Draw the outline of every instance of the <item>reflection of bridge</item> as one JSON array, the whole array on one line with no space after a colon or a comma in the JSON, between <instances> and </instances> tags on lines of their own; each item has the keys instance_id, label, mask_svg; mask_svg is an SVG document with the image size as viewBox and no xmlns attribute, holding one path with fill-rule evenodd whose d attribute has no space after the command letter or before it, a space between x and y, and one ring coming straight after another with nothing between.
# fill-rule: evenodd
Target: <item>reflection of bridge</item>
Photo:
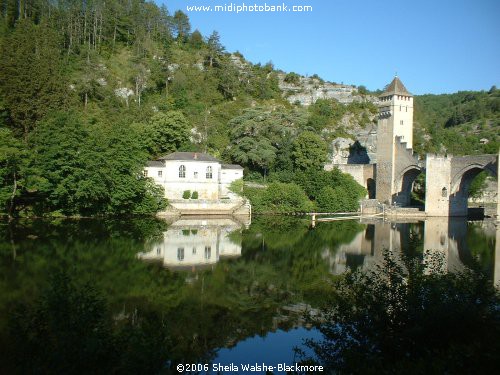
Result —
<instances>
[{"instance_id":1,"label":"reflection of bridge","mask_svg":"<svg viewBox=\"0 0 500 375\"><path fill-rule=\"evenodd\" d=\"M422 225L417 222L412 223L411 232L409 223L378 221L370 221L364 230L358 233L350 243L340 245L332 258L325 252L324 257L330 259L331 271L336 274L344 272L347 267L368 267L381 258L382 252L386 249L396 252L407 251L411 246L412 238L420 242L429 255L436 252L442 254L444 262L443 266L449 271L460 270L471 255L471 250L467 243L468 223L465 219L447 219L430 217L425 220ZM496 240L493 275L495 284L500 283L500 226L495 226L494 222L483 222L480 229L483 235Z\"/></svg>"},{"instance_id":2,"label":"reflection of bridge","mask_svg":"<svg viewBox=\"0 0 500 375\"><path fill-rule=\"evenodd\" d=\"M178 270L196 270L202 268L209 268L216 264L222 257L237 257L241 255L241 237L233 235L242 230L243 225L230 218L192 218L181 218L170 225L161 239L147 245L146 251L138 254L138 258L149 261L161 261L167 268Z\"/></svg>"}]
</instances>

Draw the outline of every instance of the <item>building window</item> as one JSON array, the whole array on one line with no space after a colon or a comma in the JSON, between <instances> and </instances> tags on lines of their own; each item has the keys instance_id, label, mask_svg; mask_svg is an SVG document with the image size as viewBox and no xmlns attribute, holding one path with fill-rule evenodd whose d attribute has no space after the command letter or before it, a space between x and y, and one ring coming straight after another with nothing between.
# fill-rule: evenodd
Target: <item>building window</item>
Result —
<instances>
[{"instance_id":1,"label":"building window","mask_svg":"<svg viewBox=\"0 0 500 375\"><path fill-rule=\"evenodd\" d=\"M408 106L406 106L406 112L408 112Z\"/></svg>"},{"instance_id":2,"label":"building window","mask_svg":"<svg viewBox=\"0 0 500 375\"><path fill-rule=\"evenodd\" d=\"M194 173L194 178L197 179L198 177L198 173L196 170Z\"/></svg>"},{"instance_id":3,"label":"building window","mask_svg":"<svg viewBox=\"0 0 500 375\"><path fill-rule=\"evenodd\" d=\"M162 172L160 169L158 172L158 177L162 177Z\"/></svg>"},{"instance_id":4,"label":"building window","mask_svg":"<svg viewBox=\"0 0 500 375\"><path fill-rule=\"evenodd\" d=\"M148 171L147 170L143 170L143 175L144 177L148 177Z\"/></svg>"},{"instance_id":5,"label":"building window","mask_svg":"<svg viewBox=\"0 0 500 375\"><path fill-rule=\"evenodd\" d=\"M177 253L177 257L179 261L185 260L184 259L184 248L178 248Z\"/></svg>"},{"instance_id":6,"label":"building window","mask_svg":"<svg viewBox=\"0 0 500 375\"><path fill-rule=\"evenodd\" d=\"M206 260L210 259L211 255L211 247L209 246L205 246L205 259L208 259Z\"/></svg>"},{"instance_id":7,"label":"building window","mask_svg":"<svg viewBox=\"0 0 500 375\"><path fill-rule=\"evenodd\" d=\"M197 252L197 251L196 247L193 247L192 250L192 254L196 254Z\"/></svg>"},{"instance_id":8,"label":"building window","mask_svg":"<svg viewBox=\"0 0 500 375\"><path fill-rule=\"evenodd\" d=\"M447 194L447 189L448 188L444 187L442 189L442 197L447 197L448 193Z\"/></svg>"},{"instance_id":9,"label":"building window","mask_svg":"<svg viewBox=\"0 0 500 375\"><path fill-rule=\"evenodd\" d=\"M206 169L206 179L212 179L212 167L210 166L209 165Z\"/></svg>"},{"instance_id":10,"label":"building window","mask_svg":"<svg viewBox=\"0 0 500 375\"><path fill-rule=\"evenodd\" d=\"M179 178L185 178L186 176L186 167L183 165L182 164L179 168Z\"/></svg>"},{"instance_id":11,"label":"building window","mask_svg":"<svg viewBox=\"0 0 500 375\"><path fill-rule=\"evenodd\" d=\"M160 255L161 253L161 248L158 247L157 250L157 255Z\"/></svg>"},{"instance_id":12,"label":"building window","mask_svg":"<svg viewBox=\"0 0 500 375\"><path fill-rule=\"evenodd\" d=\"M400 125L404 125L404 121L402 120L400 120Z\"/></svg>"}]
</instances>

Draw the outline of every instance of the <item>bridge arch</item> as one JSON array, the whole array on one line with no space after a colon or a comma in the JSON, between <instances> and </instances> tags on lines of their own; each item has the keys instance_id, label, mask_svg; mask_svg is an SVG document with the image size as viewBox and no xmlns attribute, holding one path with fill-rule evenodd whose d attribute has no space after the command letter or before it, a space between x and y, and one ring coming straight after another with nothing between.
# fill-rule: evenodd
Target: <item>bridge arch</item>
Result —
<instances>
[{"instance_id":1,"label":"bridge arch","mask_svg":"<svg viewBox=\"0 0 500 375\"><path fill-rule=\"evenodd\" d=\"M479 173L483 171L487 171L491 175L498 178L497 173L497 168L493 163L489 163L485 165L477 163L471 163L456 173L454 175L451 179L450 188L450 194L458 195L463 195L468 196L469 187L472 181Z\"/></svg>"},{"instance_id":2,"label":"bridge arch","mask_svg":"<svg viewBox=\"0 0 500 375\"><path fill-rule=\"evenodd\" d=\"M418 176L422 173L423 169L418 165L415 164L408 166L402 171L398 174L394 182L394 185L396 193L393 196L393 203L399 206L406 206L410 205L411 199L411 193L413 189L414 183Z\"/></svg>"},{"instance_id":3,"label":"bridge arch","mask_svg":"<svg viewBox=\"0 0 500 375\"><path fill-rule=\"evenodd\" d=\"M450 183L450 207L449 212L450 216L467 216L468 212L468 208L469 190L472 182L477 175L483 171L487 172L492 176L498 178L497 167L496 163L492 162L486 164L482 163L473 162L462 168L452 176Z\"/></svg>"}]
</instances>

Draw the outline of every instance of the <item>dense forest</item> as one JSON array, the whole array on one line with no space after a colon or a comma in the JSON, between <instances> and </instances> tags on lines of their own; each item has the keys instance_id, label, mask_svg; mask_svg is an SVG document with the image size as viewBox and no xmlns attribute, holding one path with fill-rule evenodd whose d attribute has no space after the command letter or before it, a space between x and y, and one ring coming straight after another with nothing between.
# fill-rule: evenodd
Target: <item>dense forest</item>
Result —
<instances>
[{"instance_id":1,"label":"dense forest","mask_svg":"<svg viewBox=\"0 0 500 375\"><path fill-rule=\"evenodd\" d=\"M473 154L496 154L500 146L499 132L500 128L500 91L494 86L488 91L475 92L471 91L464 91L452 94L432 95L423 95L415 97L415 141L417 150L421 155L426 152L439 153L447 153L456 155Z\"/></svg>"},{"instance_id":2,"label":"dense forest","mask_svg":"<svg viewBox=\"0 0 500 375\"><path fill-rule=\"evenodd\" d=\"M376 108L368 99L343 105L333 100L320 100L308 107L291 104L284 98L279 86L279 73L271 63L251 64L239 52L229 53L221 43L217 30L206 36L191 28L189 17L180 10L171 15L166 8L140 0L93 0L84 2L36 0L1 0L0 8L0 211L11 215L89 215L138 214L156 212L167 204L161 190L140 173L146 161L175 150L208 152L225 161L244 165L249 179L264 179L287 185L281 187L297 198L289 210L315 206L326 210L335 208L338 195L363 195L363 191L349 177L335 172L328 174L319 171L328 157L329 145L334 138L347 135L345 117L352 123L364 126L375 121ZM449 106L450 114L443 109L448 96L425 96L417 99L417 110L422 113L433 107L432 115L416 115L420 125L416 138L417 150L451 150L456 141L450 131L459 132L479 118L481 128L490 131L488 150L498 146L498 90L493 89L488 93L472 93L472 104ZM316 193L303 188L308 180L335 181L339 188L322 185L324 199L317 202ZM279 196L256 197L256 192L249 191L258 201L281 201ZM473 135L472 146L461 150L482 151ZM475 111L475 102L481 103L481 110ZM296 197L305 194L308 199L304 201ZM359 93L364 95L366 90L360 86Z\"/></svg>"}]
</instances>

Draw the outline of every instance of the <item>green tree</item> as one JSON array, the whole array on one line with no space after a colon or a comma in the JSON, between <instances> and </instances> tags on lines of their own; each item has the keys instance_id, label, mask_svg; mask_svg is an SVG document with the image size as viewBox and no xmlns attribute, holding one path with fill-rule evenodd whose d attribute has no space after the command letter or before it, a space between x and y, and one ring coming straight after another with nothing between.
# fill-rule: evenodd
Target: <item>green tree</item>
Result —
<instances>
[{"instance_id":1,"label":"green tree","mask_svg":"<svg viewBox=\"0 0 500 375\"><path fill-rule=\"evenodd\" d=\"M148 127L149 131L150 149L151 153L155 155L161 155L175 151L184 144L188 143L190 131L189 123L181 111L170 111L168 112L160 112L154 115L151 119Z\"/></svg>"},{"instance_id":2,"label":"green tree","mask_svg":"<svg viewBox=\"0 0 500 375\"><path fill-rule=\"evenodd\" d=\"M220 36L218 32L214 30L207 40L207 54L206 59L210 68L217 64L219 58L221 57L225 50L224 46L220 43Z\"/></svg>"},{"instance_id":3,"label":"green tree","mask_svg":"<svg viewBox=\"0 0 500 375\"><path fill-rule=\"evenodd\" d=\"M231 159L243 165L262 172L266 174L269 169L273 167L278 155L281 154L282 150L290 145L291 139L294 139L301 126L305 124L306 119L305 114L302 110L289 110L282 108L271 109L261 108L245 110L242 114L230 120L228 124L230 131L231 146L229 153Z\"/></svg>"},{"instance_id":4,"label":"green tree","mask_svg":"<svg viewBox=\"0 0 500 375\"><path fill-rule=\"evenodd\" d=\"M64 214L118 214L155 212L165 206L163 191L143 177L141 172L148 157L138 141L140 134L135 132L134 128L123 125L119 127L111 127L101 124L88 125L75 113L57 113L42 122L30 139L34 150L33 165L45 184L39 184L37 209L42 213L58 211Z\"/></svg>"},{"instance_id":5,"label":"green tree","mask_svg":"<svg viewBox=\"0 0 500 375\"><path fill-rule=\"evenodd\" d=\"M173 28L179 41L186 41L191 29L191 24L190 26L189 17L185 13L178 9L174 14L172 19L173 23Z\"/></svg>"},{"instance_id":6,"label":"green tree","mask_svg":"<svg viewBox=\"0 0 500 375\"><path fill-rule=\"evenodd\" d=\"M327 145L317 134L307 131L305 131L297 137L293 145L292 157L293 157L295 167L300 170L317 169L321 169L326 161L327 157Z\"/></svg>"},{"instance_id":7,"label":"green tree","mask_svg":"<svg viewBox=\"0 0 500 375\"><path fill-rule=\"evenodd\" d=\"M64 108L68 95L67 89L64 85L60 54L58 46L59 40L56 32L46 24L35 25L31 20L22 20L18 24L12 34L7 37L2 43L0 53L3 57L0 61L0 93L3 97L8 107L14 124L27 139L28 134L45 115L52 110Z\"/></svg>"},{"instance_id":8,"label":"green tree","mask_svg":"<svg viewBox=\"0 0 500 375\"><path fill-rule=\"evenodd\" d=\"M24 174L26 172L28 153L21 142L15 138L10 130L4 128L0 128L0 212L7 212L10 218L14 215L15 209L16 198L20 196L26 181Z\"/></svg>"}]
</instances>

